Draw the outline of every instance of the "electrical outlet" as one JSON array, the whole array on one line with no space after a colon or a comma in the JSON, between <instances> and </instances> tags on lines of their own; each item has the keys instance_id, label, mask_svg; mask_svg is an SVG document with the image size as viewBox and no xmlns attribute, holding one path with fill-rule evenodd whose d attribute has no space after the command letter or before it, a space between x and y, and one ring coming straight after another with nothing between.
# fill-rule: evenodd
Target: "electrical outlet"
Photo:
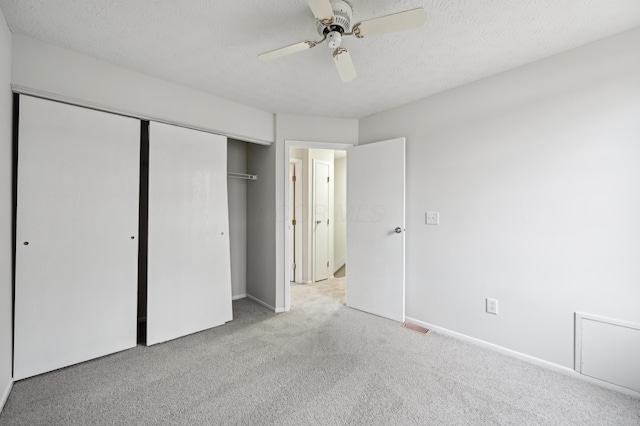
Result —
<instances>
[{"instance_id":1,"label":"electrical outlet","mask_svg":"<svg viewBox=\"0 0 640 426\"><path fill-rule=\"evenodd\" d=\"M486 312L488 313L497 315L498 313L498 301L495 299L490 298L486 298Z\"/></svg>"},{"instance_id":2,"label":"electrical outlet","mask_svg":"<svg viewBox=\"0 0 640 426\"><path fill-rule=\"evenodd\" d=\"M439 225L439 212L427 211L425 214L425 223L428 225Z\"/></svg>"}]
</instances>

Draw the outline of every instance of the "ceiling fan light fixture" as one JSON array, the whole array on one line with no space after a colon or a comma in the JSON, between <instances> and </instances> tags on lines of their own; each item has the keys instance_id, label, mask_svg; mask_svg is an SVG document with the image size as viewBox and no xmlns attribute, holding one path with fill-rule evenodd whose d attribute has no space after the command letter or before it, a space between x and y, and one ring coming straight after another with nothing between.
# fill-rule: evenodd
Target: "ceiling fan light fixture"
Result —
<instances>
[{"instance_id":1,"label":"ceiling fan light fixture","mask_svg":"<svg viewBox=\"0 0 640 426\"><path fill-rule=\"evenodd\" d=\"M342 36L340 32L336 31L332 31L327 34L327 43L329 48L334 49L339 48L342 42Z\"/></svg>"}]
</instances>

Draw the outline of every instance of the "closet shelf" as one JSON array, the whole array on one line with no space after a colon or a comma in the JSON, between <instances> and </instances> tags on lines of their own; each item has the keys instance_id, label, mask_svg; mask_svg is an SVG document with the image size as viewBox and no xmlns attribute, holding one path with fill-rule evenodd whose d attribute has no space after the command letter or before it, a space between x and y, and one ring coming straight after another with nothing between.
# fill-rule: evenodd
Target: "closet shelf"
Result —
<instances>
[{"instance_id":1,"label":"closet shelf","mask_svg":"<svg viewBox=\"0 0 640 426\"><path fill-rule=\"evenodd\" d=\"M258 179L257 175L248 174L244 173L228 172L228 177L233 178L249 180L253 180L254 181Z\"/></svg>"}]
</instances>

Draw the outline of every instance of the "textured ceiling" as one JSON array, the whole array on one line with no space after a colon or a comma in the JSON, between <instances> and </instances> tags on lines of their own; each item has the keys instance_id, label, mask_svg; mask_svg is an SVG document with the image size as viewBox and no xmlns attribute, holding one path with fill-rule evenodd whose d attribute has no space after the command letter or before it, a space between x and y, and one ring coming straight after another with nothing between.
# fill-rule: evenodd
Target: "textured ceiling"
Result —
<instances>
[{"instance_id":1,"label":"textured ceiling","mask_svg":"<svg viewBox=\"0 0 640 426\"><path fill-rule=\"evenodd\" d=\"M317 39L313 17L304 0L245 0L241 1L189 0L0 0L0 6L12 31L79 52L115 64L269 111L328 116L359 118L406 103L636 27L640 26L640 0L395 0L350 0L354 11L354 22L417 7L424 7L428 15L426 24L420 29L363 39L347 38L343 44L350 51L358 73L356 80L343 85L334 66L330 49L325 45L271 62L257 61L260 53L308 39Z\"/></svg>"}]
</instances>

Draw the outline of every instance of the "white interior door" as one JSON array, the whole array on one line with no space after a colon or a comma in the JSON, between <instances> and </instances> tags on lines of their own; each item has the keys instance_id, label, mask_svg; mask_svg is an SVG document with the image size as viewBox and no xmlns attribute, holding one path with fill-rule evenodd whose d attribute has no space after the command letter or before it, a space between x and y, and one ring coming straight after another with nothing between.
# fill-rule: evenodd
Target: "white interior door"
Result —
<instances>
[{"instance_id":1,"label":"white interior door","mask_svg":"<svg viewBox=\"0 0 640 426\"><path fill-rule=\"evenodd\" d=\"M20 96L15 311L14 379L21 379L133 347L137 344L137 291L140 122L134 119L25 96Z\"/></svg>"},{"instance_id":2,"label":"white interior door","mask_svg":"<svg viewBox=\"0 0 640 426\"><path fill-rule=\"evenodd\" d=\"M232 319L232 307L227 187L227 137L164 124L152 122L150 126L149 157L149 207L147 309L147 344L152 345L220 325Z\"/></svg>"},{"instance_id":3,"label":"white interior door","mask_svg":"<svg viewBox=\"0 0 640 426\"><path fill-rule=\"evenodd\" d=\"M314 223L313 224L314 235L315 281L321 281L329 278L329 246L330 242L329 233L329 210L330 206L329 191L329 164L318 160L314 160L314 175L313 210Z\"/></svg>"},{"instance_id":4,"label":"white interior door","mask_svg":"<svg viewBox=\"0 0 640 426\"><path fill-rule=\"evenodd\" d=\"M348 203L347 226L347 259L349 274L346 290L346 300L347 306L401 322L404 322L405 303L405 138L391 140L358 146L348 150L347 175L347 193Z\"/></svg>"}]
</instances>

